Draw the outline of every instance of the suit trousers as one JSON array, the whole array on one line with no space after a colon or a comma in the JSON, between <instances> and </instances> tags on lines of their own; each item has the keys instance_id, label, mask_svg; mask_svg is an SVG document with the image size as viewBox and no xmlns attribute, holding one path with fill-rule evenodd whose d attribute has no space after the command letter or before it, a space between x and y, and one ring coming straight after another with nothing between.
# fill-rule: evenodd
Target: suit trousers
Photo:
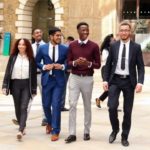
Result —
<instances>
[{"instance_id":1,"label":"suit trousers","mask_svg":"<svg viewBox=\"0 0 150 150\"><path fill-rule=\"evenodd\" d=\"M13 81L12 79L12 84L11 86L13 99L14 101L15 111L16 117L19 123L19 131L23 131L26 126L27 115L27 111L30 98L29 83L29 79L14 79Z\"/></svg>"},{"instance_id":2,"label":"suit trousers","mask_svg":"<svg viewBox=\"0 0 150 150\"><path fill-rule=\"evenodd\" d=\"M64 89L64 91L62 96L62 100L61 107L62 109L65 108L66 95L67 85L67 84L70 74L69 72L65 72L66 82Z\"/></svg>"},{"instance_id":3,"label":"suit trousers","mask_svg":"<svg viewBox=\"0 0 150 150\"><path fill-rule=\"evenodd\" d=\"M49 77L48 81L46 85L42 87L42 100L44 108L45 115L48 123L52 128L53 129L51 133L54 134L58 134L60 133L61 117L61 106L62 96L64 88L64 85L59 85L57 82L55 77L49 76Z\"/></svg>"},{"instance_id":4,"label":"suit trousers","mask_svg":"<svg viewBox=\"0 0 150 150\"><path fill-rule=\"evenodd\" d=\"M83 101L84 109L84 133L90 133L91 121L91 99L93 87L93 77L91 76L80 76L73 74L71 74L69 78L69 102L70 106L69 113L69 134L72 135L76 135L76 118L77 108L77 104L79 97L80 93L81 93Z\"/></svg>"},{"instance_id":5,"label":"suit trousers","mask_svg":"<svg viewBox=\"0 0 150 150\"><path fill-rule=\"evenodd\" d=\"M41 78L41 74L37 74L37 85L39 88L39 89L41 96L42 110L42 118L45 119L46 119L44 112L44 109L42 101L42 91ZM31 107L33 98L32 100L31 98L28 106L28 114L29 114Z\"/></svg>"},{"instance_id":6,"label":"suit trousers","mask_svg":"<svg viewBox=\"0 0 150 150\"><path fill-rule=\"evenodd\" d=\"M119 129L119 124L118 113L117 109L119 105L119 99L120 93L122 90L123 94L123 109L124 113L122 125L122 137L126 138L127 140L128 136L131 126L131 118L133 105L134 97L134 87L132 85L129 77L125 78L121 78L119 77L114 75L114 76L110 85L109 90L108 101L109 113L110 121L112 126L112 130L114 131L118 131Z\"/></svg>"}]
</instances>

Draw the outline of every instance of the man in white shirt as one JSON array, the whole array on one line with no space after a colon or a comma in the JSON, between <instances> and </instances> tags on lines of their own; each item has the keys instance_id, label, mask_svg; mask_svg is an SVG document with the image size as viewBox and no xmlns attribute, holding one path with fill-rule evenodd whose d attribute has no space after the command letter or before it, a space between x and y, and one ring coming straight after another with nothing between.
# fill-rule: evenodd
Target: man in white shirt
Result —
<instances>
[{"instance_id":1,"label":"man in white shirt","mask_svg":"<svg viewBox=\"0 0 150 150\"><path fill-rule=\"evenodd\" d=\"M133 104L134 100L134 90L138 93L142 91L142 85L144 81L144 66L141 49L141 46L130 39L131 35L131 25L127 22L122 22L119 27L119 32L120 40L116 42L113 43L110 47L110 49L106 64L104 75L104 80L103 87L106 92L109 88L108 104L109 110L109 115L112 128L112 132L109 137L109 143L113 143L114 142L119 131L119 122L117 109L119 105L119 99L120 93L122 90L123 94L123 109L124 115L122 125L121 144L124 146L129 146L128 138L131 126L131 121Z\"/></svg>"},{"instance_id":2,"label":"man in white shirt","mask_svg":"<svg viewBox=\"0 0 150 150\"><path fill-rule=\"evenodd\" d=\"M33 30L32 34L33 40L34 38L34 43L32 45L34 56L35 58L39 47L39 46L44 44L46 43L42 40L43 34L42 30L38 28L37 28ZM41 72L38 68L37 70L37 84L39 88L40 92L41 96L42 95L42 91L41 80ZM43 126L47 125L47 121L45 115L44 114L43 107L42 105L43 117L41 125Z\"/></svg>"}]
</instances>

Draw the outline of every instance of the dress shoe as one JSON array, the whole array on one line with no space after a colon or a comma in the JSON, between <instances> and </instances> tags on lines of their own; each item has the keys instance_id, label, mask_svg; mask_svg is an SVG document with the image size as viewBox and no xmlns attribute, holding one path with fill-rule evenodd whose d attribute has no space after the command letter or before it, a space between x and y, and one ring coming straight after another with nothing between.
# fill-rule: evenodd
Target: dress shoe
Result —
<instances>
[{"instance_id":1,"label":"dress shoe","mask_svg":"<svg viewBox=\"0 0 150 150\"><path fill-rule=\"evenodd\" d=\"M57 141L59 138L59 134L53 134L51 137L51 141Z\"/></svg>"},{"instance_id":2,"label":"dress shoe","mask_svg":"<svg viewBox=\"0 0 150 150\"><path fill-rule=\"evenodd\" d=\"M65 108L61 108L61 111L69 111L69 109L68 109L64 107Z\"/></svg>"},{"instance_id":3,"label":"dress shoe","mask_svg":"<svg viewBox=\"0 0 150 150\"><path fill-rule=\"evenodd\" d=\"M109 139L109 143L113 143L115 141L117 134L119 131L118 129L118 131L114 131L110 134Z\"/></svg>"},{"instance_id":4,"label":"dress shoe","mask_svg":"<svg viewBox=\"0 0 150 150\"><path fill-rule=\"evenodd\" d=\"M50 125L46 125L46 134L50 134L52 130L52 127Z\"/></svg>"},{"instance_id":5,"label":"dress shoe","mask_svg":"<svg viewBox=\"0 0 150 150\"><path fill-rule=\"evenodd\" d=\"M69 135L68 138L65 139L66 143L70 143L76 141L76 136L74 135Z\"/></svg>"},{"instance_id":6,"label":"dress shoe","mask_svg":"<svg viewBox=\"0 0 150 150\"><path fill-rule=\"evenodd\" d=\"M121 109L117 109L118 112L122 112L122 110Z\"/></svg>"},{"instance_id":7,"label":"dress shoe","mask_svg":"<svg viewBox=\"0 0 150 150\"><path fill-rule=\"evenodd\" d=\"M99 108L101 108L100 101L100 99L98 98L95 99L96 103L96 106Z\"/></svg>"},{"instance_id":8,"label":"dress shoe","mask_svg":"<svg viewBox=\"0 0 150 150\"><path fill-rule=\"evenodd\" d=\"M42 126L46 126L48 124L46 119L43 119L41 125Z\"/></svg>"},{"instance_id":9,"label":"dress shoe","mask_svg":"<svg viewBox=\"0 0 150 150\"><path fill-rule=\"evenodd\" d=\"M85 141L90 140L90 134L84 134L84 139Z\"/></svg>"},{"instance_id":10,"label":"dress shoe","mask_svg":"<svg viewBox=\"0 0 150 150\"><path fill-rule=\"evenodd\" d=\"M12 119L12 121L15 125L19 125L19 123L16 119Z\"/></svg>"},{"instance_id":11,"label":"dress shoe","mask_svg":"<svg viewBox=\"0 0 150 150\"><path fill-rule=\"evenodd\" d=\"M21 131L20 130L17 134L17 139L20 140L21 140L23 135Z\"/></svg>"},{"instance_id":12,"label":"dress shoe","mask_svg":"<svg viewBox=\"0 0 150 150\"><path fill-rule=\"evenodd\" d=\"M129 146L129 141L128 143L127 139L122 138L121 142L124 147L125 145L125 147Z\"/></svg>"}]
</instances>

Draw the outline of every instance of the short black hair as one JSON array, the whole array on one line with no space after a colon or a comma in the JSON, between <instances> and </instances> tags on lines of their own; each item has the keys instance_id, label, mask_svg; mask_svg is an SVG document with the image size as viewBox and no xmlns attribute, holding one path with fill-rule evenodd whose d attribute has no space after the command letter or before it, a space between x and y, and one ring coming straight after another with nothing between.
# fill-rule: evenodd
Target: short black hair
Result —
<instances>
[{"instance_id":1,"label":"short black hair","mask_svg":"<svg viewBox=\"0 0 150 150\"><path fill-rule=\"evenodd\" d=\"M61 32L61 30L57 27L53 27L49 29L49 35L53 35L57 32Z\"/></svg>"},{"instance_id":2,"label":"short black hair","mask_svg":"<svg viewBox=\"0 0 150 150\"><path fill-rule=\"evenodd\" d=\"M32 36L36 30L38 30L42 31L43 30L39 28L36 28L32 29Z\"/></svg>"},{"instance_id":3,"label":"short black hair","mask_svg":"<svg viewBox=\"0 0 150 150\"><path fill-rule=\"evenodd\" d=\"M85 22L81 22L77 24L77 29L81 28L79 27L83 25L84 25L88 27L90 26Z\"/></svg>"},{"instance_id":4,"label":"short black hair","mask_svg":"<svg viewBox=\"0 0 150 150\"><path fill-rule=\"evenodd\" d=\"M69 36L68 35L67 40L72 41L74 41L74 37L73 36Z\"/></svg>"}]
</instances>

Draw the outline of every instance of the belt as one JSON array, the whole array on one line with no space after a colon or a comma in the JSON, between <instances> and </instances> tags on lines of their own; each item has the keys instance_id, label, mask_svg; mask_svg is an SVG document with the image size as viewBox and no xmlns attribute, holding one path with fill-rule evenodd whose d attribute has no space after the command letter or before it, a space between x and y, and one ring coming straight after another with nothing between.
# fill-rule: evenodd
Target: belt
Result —
<instances>
[{"instance_id":1,"label":"belt","mask_svg":"<svg viewBox=\"0 0 150 150\"><path fill-rule=\"evenodd\" d=\"M115 74L115 76L120 78L123 79L129 78L129 75L123 75Z\"/></svg>"},{"instance_id":2,"label":"belt","mask_svg":"<svg viewBox=\"0 0 150 150\"><path fill-rule=\"evenodd\" d=\"M36 74L41 74L41 72L39 71L37 71Z\"/></svg>"},{"instance_id":3,"label":"belt","mask_svg":"<svg viewBox=\"0 0 150 150\"><path fill-rule=\"evenodd\" d=\"M86 74L78 74L72 73L75 75L82 77L92 76L94 75Z\"/></svg>"}]
</instances>

